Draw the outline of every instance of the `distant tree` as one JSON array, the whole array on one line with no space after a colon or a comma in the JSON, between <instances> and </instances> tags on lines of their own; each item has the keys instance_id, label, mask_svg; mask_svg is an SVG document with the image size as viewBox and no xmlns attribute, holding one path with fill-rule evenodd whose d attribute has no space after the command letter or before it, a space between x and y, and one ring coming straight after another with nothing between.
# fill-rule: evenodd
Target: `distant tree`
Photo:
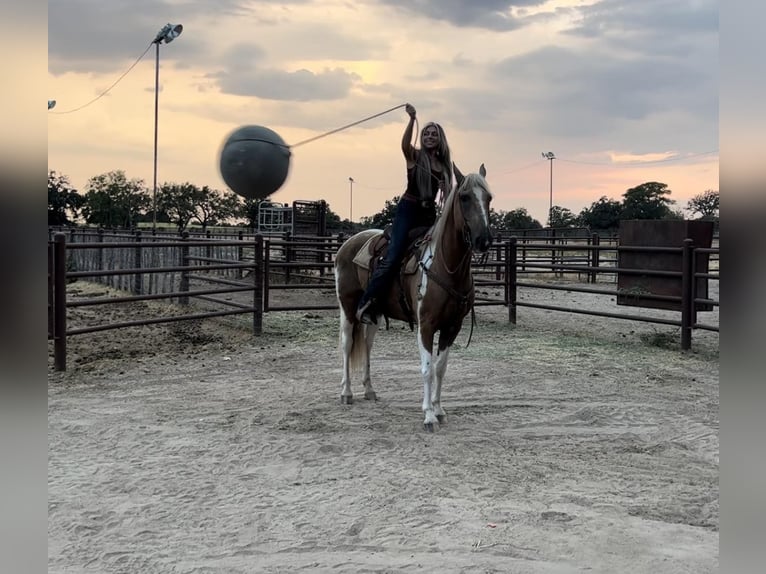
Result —
<instances>
[{"instance_id":1,"label":"distant tree","mask_svg":"<svg viewBox=\"0 0 766 574\"><path fill-rule=\"evenodd\" d=\"M541 229L542 225L539 221L533 218L528 212L526 208L518 208L507 212L500 210L497 215L498 229L503 230Z\"/></svg>"},{"instance_id":2,"label":"distant tree","mask_svg":"<svg viewBox=\"0 0 766 574\"><path fill-rule=\"evenodd\" d=\"M232 191L226 189L220 196L220 201L218 205L218 211L216 215L218 224L226 224L232 222L232 220L241 220L242 216L243 198L239 195Z\"/></svg>"},{"instance_id":3,"label":"distant tree","mask_svg":"<svg viewBox=\"0 0 766 574\"><path fill-rule=\"evenodd\" d=\"M138 221L141 214L151 207L151 199L142 179L135 179L128 180L123 171L118 170L96 176L91 178L86 185L86 204L83 208L83 214L88 224L110 227L130 228Z\"/></svg>"},{"instance_id":4,"label":"distant tree","mask_svg":"<svg viewBox=\"0 0 766 574\"><path fill-rule=\"evenodd\" d=\"M169 221L176 225L179 233L185 230L188 226L196 211L195 197L199 192L199 187L187 182L182 184L168 183L163 183L157 193L157 211L168 215Z\"/></svg>"},{"instance_id":5,"label":"distant tree","mask_svg":"<svg viewBox=\"0 0 766 574\"><path fill-rule=\"evenodd\" d=\"M623 195L623 208L622 219L665 219L671 216L671 211L670 206L676 202L669 197L671 193L666 184L657 182L647 182L635 187L627 190Z\"/></svg>"},{"instance_id":6,"label":"distant tree","mask_svg":"<svg viewBox=\"0 0 766 574\"><path fill-rule=\"evenodd\" d=\"M77 218L86 201L84 196L80 195L77 190L72 187L67 177L52 170L48 174L48 225L65 225L74 222Z\"/></svg>"},{"instance_id":7,"label":"distant tree","mask_svg":"<svg viewBox=\"0 0 766 574\"><path fill-rule=\"evenodd\" d=\"M223 193L217 190L212 189L207 186L203 186L202 188L198 188L194 195L195 210L192 218L200 224L205 231L208 226L224 223L228 220L238 215L241 211L241 201L240 197L231 191Z\"/></svg>"},{"instance_id":8,"label":"distant tree","mask_svg":"<svg viewBox=\"0 0 766 574\"><path fill-rule=\"evenodd\" d=\"M489 214L489 220L491 229L496 230L501 228L501 214L492 207L490 207Z\"/></svg>"},{"instance_id":9,"label":"distant tree","mask_svg":"<svg viewBox=\"0 0 766 574\"><path fill-rule=\"evenodd\" d=\"M618 228L623 209L622 203L618 201L602 196L598 201L594 202L588 207L583 209L578 216L578 220L580 224L593 230L614 230Z\"/></svg>"},{"instance_id":10,"label":"distant tree","mask_svg":"<svg viewBox=\"0 0 766 574\"><path fill-rule=\"evenodd\" d=\"M393 222L396 209L400 196L394 196L392 199L385 202L384 207L381 211L369 217L362 217L360 222L363 227L372 228L383 229L389 224Z\"/></svg>"},{"instance_id":11,"label":"distant tree","mask_svg":"<svg viewBox=\"0 0 766 574\"><path fill-rule=\"evenodd\" d=\"M559 228L575 227L578 223L578 217L568 209L563 207L553 205L550 211L550 221L549 223L550 227Z\"/></svg>"},{"instance_id":12,"label":"distant tree","mask_svg":"<svg viewBox=\"0 0 766 574\"><path fill-rule=\"evenodd\" d=\"M346 230L350 228L350 223L348 219L342 220L340 216L332 210L328 205L326 212L326 228L331 234Z\"/></svg>"},{"instance_id":13,"label":"distant tree","mask_svg":"<svg viewBox=\"0 0 766 574\"><path fill-rule=\"evenodd\" d=\"M709 189L702 193L694 196L687 203L686 209L693 214L697 214L704 219L717 219L719 216L719 190Z\"/></svg>"}]
</instances>

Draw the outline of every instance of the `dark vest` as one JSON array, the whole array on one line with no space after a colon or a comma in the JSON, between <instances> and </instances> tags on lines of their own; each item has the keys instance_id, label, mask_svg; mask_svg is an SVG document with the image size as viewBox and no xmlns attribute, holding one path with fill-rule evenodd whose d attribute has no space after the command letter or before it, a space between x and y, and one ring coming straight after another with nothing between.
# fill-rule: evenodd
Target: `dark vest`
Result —
<instances>
[{"instance_id":1,"label":"dark vest","mask_svg":"<svg viewBox=\"0 0 766 574\"><path fill-rule=\"evenodd\" d=\"M416 174L419 168L417 164L407 170L407 187L405 191L405 196L418 201L425 201L435 203L438 194L441 172L431 169L430 185L428 190L419 190Z\"/></svg>"}]
</instances>

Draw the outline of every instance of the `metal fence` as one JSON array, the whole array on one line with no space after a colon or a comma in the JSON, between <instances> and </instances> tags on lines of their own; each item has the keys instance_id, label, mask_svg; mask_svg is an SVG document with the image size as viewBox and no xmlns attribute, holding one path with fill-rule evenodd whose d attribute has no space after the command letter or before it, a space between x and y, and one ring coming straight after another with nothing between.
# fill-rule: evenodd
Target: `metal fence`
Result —
<instances>
[{"instance_id":1,"label":"metal fence","mask_svg":"<svg viewBox=\"0 0 766 574\"><path fill-rule=\"evenodd\" d=\"M252 314L253 333L261 334L264 312L337 309L337 302L320 303L316 294L334 287L333 258L344 237L247 236L238 232L236 239L209 237L199 238L117 233L81 230L76 233L52 232L49 241L48 264L48 336L54 343L54 369L66 369L66 339L70 336L110 329L248 313ZM718 306L719 301L696 296L698 280L719 281L719 248L695 248L689 239L679 248L620 247L611 241L605 246L597 235L586 237L513 237L497 240L489 252L473 261L477 306L507 306L509 321L516 324L519 308L527 307L676 326L681 328L681 348L690 349L693 329L719 331L719 326L698 321L697 305ZM666 316L586 310L520 300L519 291L537 289L562 290L615 297L621 294L615 285L618 273L679 278L682 287L678 296L639 294L639 300L663 299L677 303L680 313L678 320ZM74 328L67 328L67 308L164 299L179 306L182 312L166 316ZM659 253L681 253L681 269L664 271L618 268L619 253L628 249ZM125 292L125 296L67 300L67 283L78 278L99 282ZM302 290L308 295L290 304L274 302L275 293ZM709 273L699 273L695 268L696 254L706 254L715 264ZM190 305L190 301L206 303L208 310L202 311ZM220 298L220 294L239 294L236 300Z\"/></svg>"}]
</instances>

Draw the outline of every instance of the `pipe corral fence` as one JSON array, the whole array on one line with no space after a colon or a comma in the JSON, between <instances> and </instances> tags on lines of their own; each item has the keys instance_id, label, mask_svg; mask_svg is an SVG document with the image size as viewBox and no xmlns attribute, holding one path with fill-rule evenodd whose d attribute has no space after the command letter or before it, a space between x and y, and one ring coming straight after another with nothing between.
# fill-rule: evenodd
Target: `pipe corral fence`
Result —
<instances>
[{"instance_id":1,"label":"pipe corral fence","mask_svg":"<svg viewBox=\"0 0 766 574\"><path fill-rule=\"evenodd\" d=\"M251 315L253 335L261 335L264 312L337 310L337 302L321 303L318 292L334 289L333 258L345 237L246 234L242 230L227 236L166 236L72 228L66 232L50 230L48 245L48 339L53 341L54 370L66 370L66 338L106 330L245 314ZM697 296L699 281L719 281L719 251L717 238L710 248L695 247L690 238L680 247L620 247L615 239L602 240L598 235L561 237L521 237L499 235L488 252L474 259L472 266L476 291L476 306L506 306L509 323L516 323L520 308L525 307L660 324L679 327L681 349L691 349L693 329L719 332L719 326L698 321L698 310L719 307L719 300ZM674 304L680 313L678 319L654 315L589 310L520 300L520 290L558 290L625 298L617 287L617 274L672 278L679 282L679 295L655 295L646 292L631 294L633 306L642 307L641 302L662 300ZM67 311L78 307L112 305L151 300L167 301L168 315L69 328ZM681 269L661 270L618 268L619 252L630 251L680 256ZM125 293L119 296L102 296L85 299L67 297L67 285L80 279L103 284ZM298 290L307 292L307 296L290 304L275 302L275 294ZM704 274L695 268L700 256L708 257L712 267Z\"/></svg>"}]
</instances>

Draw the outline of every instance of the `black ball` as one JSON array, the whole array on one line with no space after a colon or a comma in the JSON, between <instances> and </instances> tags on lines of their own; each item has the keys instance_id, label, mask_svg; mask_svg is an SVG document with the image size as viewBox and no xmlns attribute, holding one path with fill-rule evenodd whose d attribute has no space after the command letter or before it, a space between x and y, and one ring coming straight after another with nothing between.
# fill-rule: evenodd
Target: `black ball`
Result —
<instances>
[{"instance_id":1,"label":"black ball","mask_svg":"<svg viewBox=\"0 0 766 574\"><path fill-rule=\"evenodd\" d=\"M289 147L279 135L271 129L261 126L250 125L241 127L232 132L226 139L220 153L220 172L223 179L230 189L239 195L249 199L264 199L279 189L283 184L288 174L291 153Z\"/></svg>"}]
</instances>

